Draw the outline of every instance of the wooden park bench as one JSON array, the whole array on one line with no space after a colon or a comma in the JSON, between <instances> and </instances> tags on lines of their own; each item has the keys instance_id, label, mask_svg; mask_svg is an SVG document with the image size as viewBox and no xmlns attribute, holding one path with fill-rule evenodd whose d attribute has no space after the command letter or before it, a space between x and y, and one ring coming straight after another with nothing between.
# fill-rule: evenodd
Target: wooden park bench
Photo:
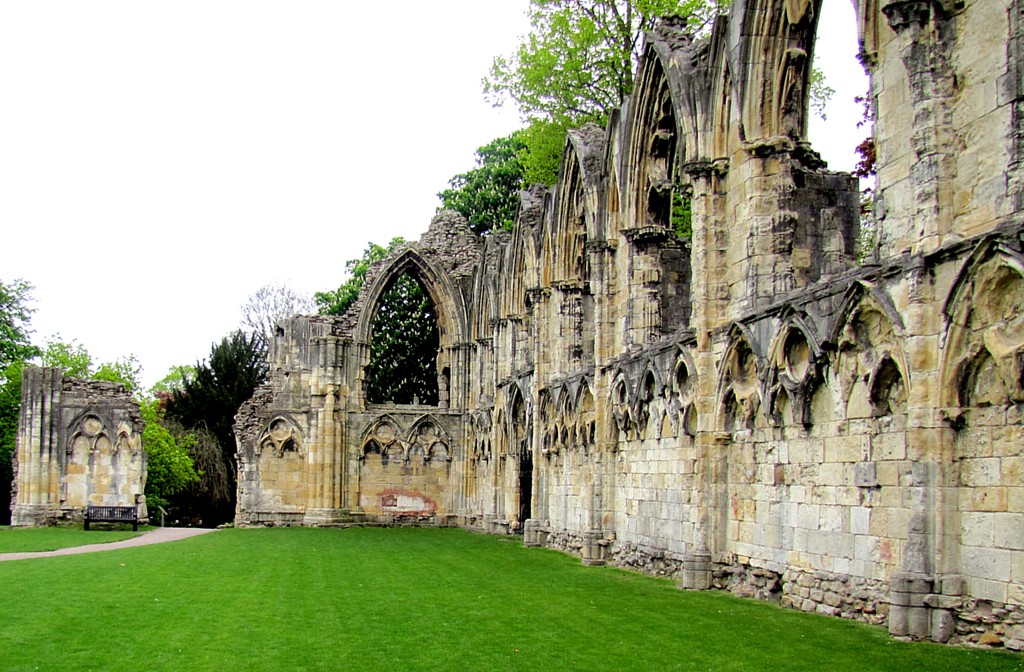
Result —
<instances>
[{"instance_id":1,"label":"wooden park bench","mask_svg":"<svg viewBox=\"0 0 1024 672\"><path fill-rule=\"evenodd\" d=\"M137 531L139 522L137 506L104 506L88 505L84 515L84 530L88 531L91 523L97 522L112 523L120 523L124 524L131 523L133 531Z\"/></svg>"}]
</instances>

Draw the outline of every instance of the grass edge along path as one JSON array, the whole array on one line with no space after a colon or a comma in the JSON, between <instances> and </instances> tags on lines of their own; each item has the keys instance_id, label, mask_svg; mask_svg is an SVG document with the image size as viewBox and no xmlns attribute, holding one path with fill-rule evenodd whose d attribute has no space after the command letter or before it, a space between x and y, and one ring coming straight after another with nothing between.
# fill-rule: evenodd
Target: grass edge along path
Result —
<instances>
[{"instance_id":1,"label":"grass edge along path","mask_svg":"<svg viewBox=\"0 0 1024 672\"><path fill-rule=\"evenodd\" d=\"M99 528L85 532L80 525L76 527L66 526L44 527L18 527L0 526L0 553L41 552L92 544L107 543L129 539L140 536L146 529L142 528L137 533L130 530Z\"/></svg>"},{"instance_id":2,"label":"grass edge along path","mask_svg":"<svg viewBox=\"0 0 1024 672\"><path fill-rule=\"evenodd\" d=\"M1020 670L1023 659L1017 654L895 641L881 628L791 610L714 591L680 592L674 583L606 567L583 567L578 559L547 549L526 549L519 539L488 536L452 529L347 529L278 528L224 531L179 542L75 556L9 562L0 567L0 588L9 617L0 629L0 669L153 670L372 670L743 670ZM136 636L111 637L109 633L132 633Z\"/></svg>"}]
</instances>

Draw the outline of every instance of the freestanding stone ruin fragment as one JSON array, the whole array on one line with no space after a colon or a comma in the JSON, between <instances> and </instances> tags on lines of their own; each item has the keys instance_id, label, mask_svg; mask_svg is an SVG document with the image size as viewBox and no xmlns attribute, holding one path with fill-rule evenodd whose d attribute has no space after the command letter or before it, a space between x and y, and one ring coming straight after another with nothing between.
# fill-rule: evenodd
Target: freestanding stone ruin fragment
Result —
<instances>
[{"instance_id":1,"label":"freestanding stone ruin fragment","mask_svg":"<svg viewBox=\"0 0 1024 672\"><path fill-rule=\"evenodd\" d=\"M12 526L25 526L51 524L61 520L81 520L87 505L114 506L137 506L140 520L147 517L144 495L146 476L146 455L142 445L143 422L136 403L120 383L65 378L57 368L26 367L23 378L21 411L14 462L14 477L12 497Z\"/></svg>"}]
</instances>

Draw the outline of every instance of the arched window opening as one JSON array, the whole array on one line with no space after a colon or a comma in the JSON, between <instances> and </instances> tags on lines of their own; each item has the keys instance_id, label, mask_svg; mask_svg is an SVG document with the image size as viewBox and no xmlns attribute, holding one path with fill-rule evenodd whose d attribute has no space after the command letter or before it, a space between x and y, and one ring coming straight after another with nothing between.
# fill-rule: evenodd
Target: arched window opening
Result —
<instances>
[{"instance_id":1,"label":"arched window opening","mask_svg":"<svg viewBox=\"0 0 1024 672\"><path fill-rule=\"evenodd\" d=\"M810 106L808 124L808 136L814 147L828 164L830 169L853 172L861 157L855 148L872 130L870 119L865 116L864 97L868 95L869 79L857 57L860 47L857 37L857 20L853 6L848 2L823 2L818 22L810 86Z\"/></svg>"},{"instance_id":2,"label":"arched window opening","mask_svg":"<svg viewBox=\"0 0 1024 672\"><path fill-rule=\"evenodd\" d=\"M868 77L858 58L860 46L857 36L857 17L850 2L823 2L819 16L810 81L810 107L807 127L809 141L831 170L850 172L860 178L861 210L860 248L862 256L874 246L875 232L871 213L873 204L875 179L875 153L873 108Z\"/></svg>"},{"instance_id":3,"label":"arched window opening","mask_svg":"<svg viewBox=\"0 0 1024 672\"><path fill-rule=\"evenodd\" d=\"M395 279L381 297L373 317L370 361L366 371L366 400L371 403L439 405L439 380L436 362L440 343L436 308L421 281L408 272Z\"/></svg>"}]
</instances>

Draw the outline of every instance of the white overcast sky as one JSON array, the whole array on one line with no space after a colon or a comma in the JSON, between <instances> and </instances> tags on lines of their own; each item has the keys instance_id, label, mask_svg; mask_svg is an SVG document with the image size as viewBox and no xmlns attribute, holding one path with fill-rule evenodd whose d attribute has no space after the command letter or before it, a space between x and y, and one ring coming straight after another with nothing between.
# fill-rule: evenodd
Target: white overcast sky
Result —
<instances>
[{"instance_id":1,"label":"white overcast sky","mask_svg":"<svg viewBox=\"0 0 1024 672\"><path fill-rule=\"evenodd\" d=\"M0 218L3 233L0 281L24 278L35 286L32 324L38 344L54 334L83 344L99 363L134 353L144 367L144 382L151 385L176 364L192 364L208 355L211 344L238 326L240 305L263 284L284 283L305 294L338 286L344 279L344 260L359 256L369 241L417 238L427 227L449 177L472 167L475 148L520 126L515 109L494 109L483 100L480 83L495 55L511 52L526 29L526 0L397 0L384 4L315 0L24 0L0 1ZM826 152L831 168L852 167L850 128L859 112L850 101L867 88L856 54L851 0L826 0L819 35L827 36L819 57L834 57L844 73L824 64L837 94L825 130L812 129L812 140L837 139L838 154Z\"/></svg>"}]
</instances>

